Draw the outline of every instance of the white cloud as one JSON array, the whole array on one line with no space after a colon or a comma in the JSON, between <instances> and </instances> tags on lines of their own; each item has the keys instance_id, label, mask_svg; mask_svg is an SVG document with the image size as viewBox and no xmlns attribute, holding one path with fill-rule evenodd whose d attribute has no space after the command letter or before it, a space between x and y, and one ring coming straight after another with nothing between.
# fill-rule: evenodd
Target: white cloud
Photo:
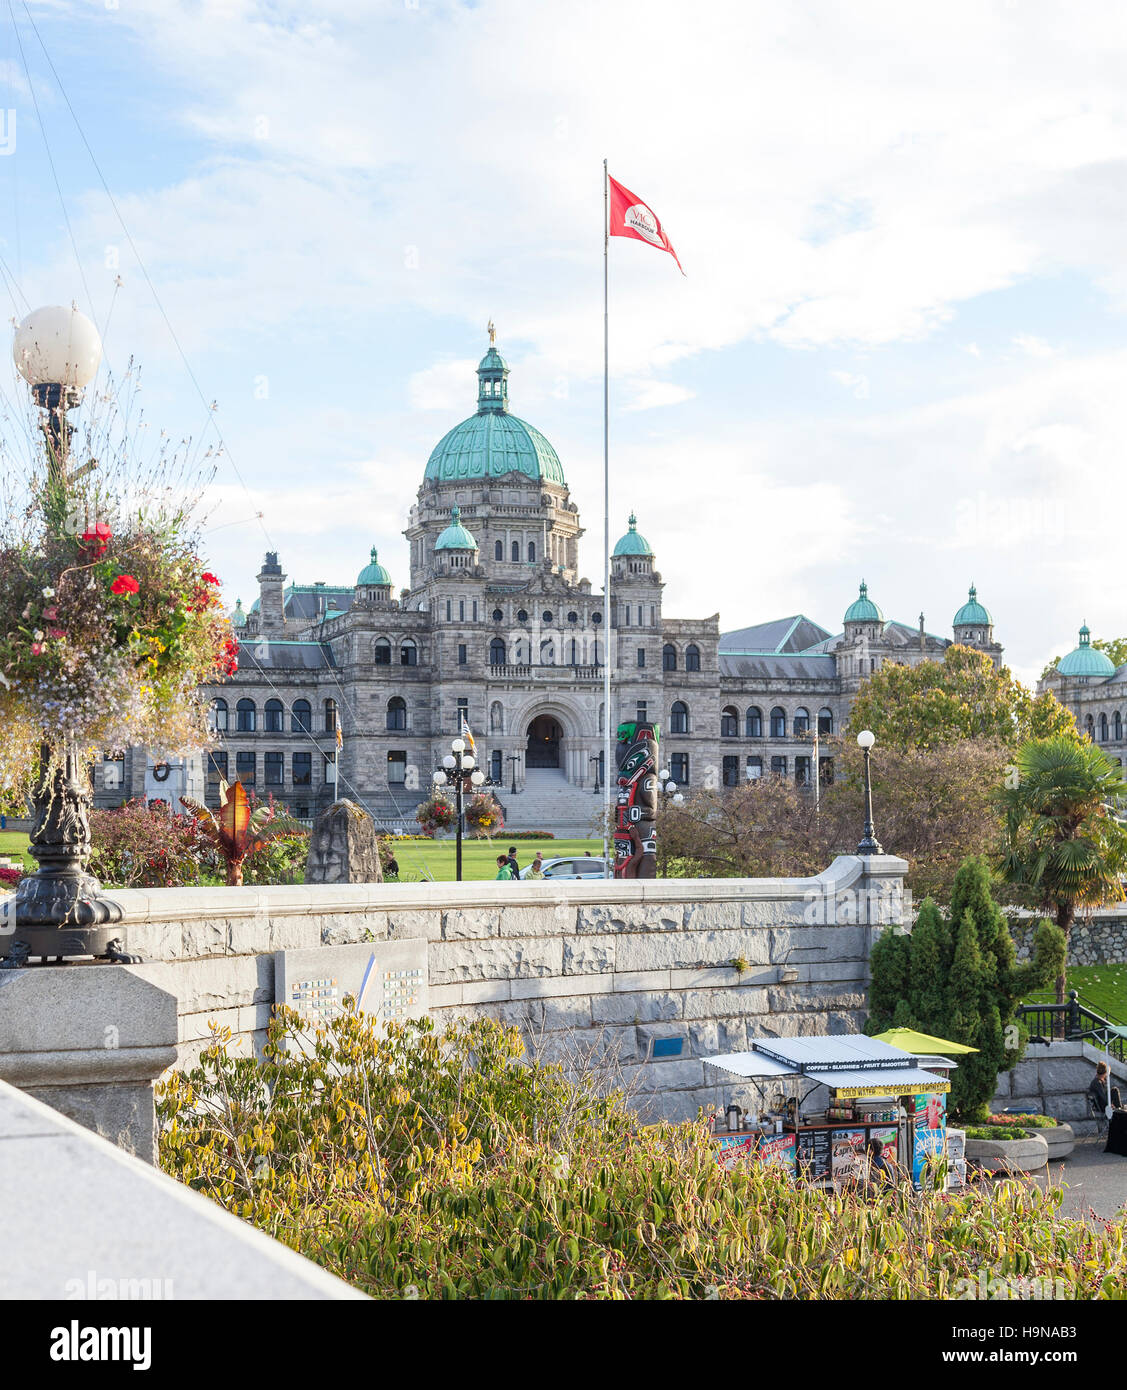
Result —
<instances>
[{"instance_id":1,"label":"white cloud","mask_svg":"<svg viewBox=\"0 0 1127 1390\"><path fill-rule=\"evenodd\" d=\"M833 370L830 374L832 378L848 388L856 399L868 399L870 392L870 385L868 375L837 370Z\"/></svg>"},{"instance_id":2,"label":"white cloud","mask_svg":"<svg viewBox=\"0 0 1127 1390\"><path fill-rule=\"evenodd\" d=\"M679 404L693 398L695 394L692 390L674 383L664 381L643 379L624 383L626 391L630 393L627 403L622 408L628 411L642 411L664 406Z\"/></svg>"},{"instance_id":3,"label":"white cloud","mask_svg":"<svg viewBox=\"0 0 1127 1390\"><path fill-rule=\"evenodd\" d=\"M1014 346L1027 355L1036 358L1047 358L1054 355L1054 350L1046 340L1035 335L1027 334L1014 335L1012 341Z\"/></svg>"}]
</instances>

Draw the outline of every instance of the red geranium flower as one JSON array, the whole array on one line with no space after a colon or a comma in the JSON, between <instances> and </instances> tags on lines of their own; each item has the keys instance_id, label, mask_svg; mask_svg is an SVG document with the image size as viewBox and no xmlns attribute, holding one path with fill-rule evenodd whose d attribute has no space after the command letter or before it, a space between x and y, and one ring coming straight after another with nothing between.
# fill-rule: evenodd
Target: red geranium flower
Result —
<instances>
[{"instance_id":1,"label":"red geranium flower","mask_svg":"<svg viewBox=\"0 0 1127 1390\"><path fill-rule=\"evenodd\" d=\"M121 574L113 581L110 591L116 595L135 594L139 592L139 583L132 575Z\"/></svg>"},{"instance_id":2,"label":"red geranium flower","mask_svg":"<svg viewBox=\"0 0 1127 1390\"><path fill-rule=\"evenodd\" d=\"M209 572L204 572L201 577L202 582L208 584L215 586L220 586L220 580L213 574Z\"/></svg>"},{"instance_id":3,"label":"red geranium flower","mask_svg":"<svg viewBox=\"0 0 1127 1390\"><path fill-rule=\"evenodd\" d=\"M80 548L88 552L94 560L101 559L108 549L113 534L109 524L98 522L78 537L78 544Z\"/></svg>"}]
</instances>

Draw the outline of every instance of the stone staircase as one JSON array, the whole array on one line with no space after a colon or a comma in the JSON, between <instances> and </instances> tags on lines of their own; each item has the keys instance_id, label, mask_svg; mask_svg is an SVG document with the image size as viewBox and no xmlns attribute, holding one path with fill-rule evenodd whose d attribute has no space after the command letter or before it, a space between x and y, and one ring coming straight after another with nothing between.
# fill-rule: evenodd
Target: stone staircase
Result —
<instances>
[{"instance_id":1,"label":"stone staircase","mask_svg":"<svg viewBox=\"0 0 1127 1390\"><path fill-rule=\"evenodd\" d=\"M507 792L502 798L508 811L507 826L515 830L536 829L547 830L562 838L584 838L590 836L602 805L602 795L595 797L593 786L582 788L569 784L561 771L554 769L527 769L524 789L516 795Z\"/></svg>"}]
</instances>

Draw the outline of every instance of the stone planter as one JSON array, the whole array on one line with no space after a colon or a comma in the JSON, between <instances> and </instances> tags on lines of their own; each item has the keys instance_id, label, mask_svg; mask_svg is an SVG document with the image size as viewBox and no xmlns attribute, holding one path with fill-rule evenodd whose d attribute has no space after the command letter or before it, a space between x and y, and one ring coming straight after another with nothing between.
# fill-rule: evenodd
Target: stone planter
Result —
<instances>
[{"instance_id":1,"label":"stone planter","mask_svg":"<svg viewBox=\"0 0 1127 1390\"><path fill-rule=\"evenodd\" d=\"M1056 1131L1042 1131L1029 1138L1023 1139L995 1140L965 1139L965 1152L967 1161L986 1171L1003 1174L1008 1172L1025 1173L1037 1171L1046 1167L1049 1156L1048 1144L1042 1134Z\"/></svg>"},{"instance_id":2,"label":"stone planter","mask_svg":"<svg viewBox=\"0 0 1127 1390\"><path fill-rule=\"evenodd\" d=\"M1069 1124L1063 1123L1053 1128L1042 1129L1037 1132L1045 1139L1048 1152L1048 1161L1053 1162L1065 1159L1072 1153L1075 1145L1075 1133Z\"/></svg>"}]
</instances>

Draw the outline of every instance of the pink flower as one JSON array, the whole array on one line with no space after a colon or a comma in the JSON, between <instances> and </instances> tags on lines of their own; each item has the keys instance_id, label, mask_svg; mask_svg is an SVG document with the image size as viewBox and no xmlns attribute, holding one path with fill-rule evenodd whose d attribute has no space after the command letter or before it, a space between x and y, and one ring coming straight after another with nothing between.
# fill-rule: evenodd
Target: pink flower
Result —
<instances>
[{"instance_id":1,"label":"pink flower","mask_svg":"<svg viewBox=\"0 0 1127 1390\"><path fill-rule=\"evenodd\" d=\"M58 611L57 606L52 606L44 610L43 616L45 620L52 621L56 621L58 618Z\"/></svg>"},{"instance_id":2,"label":"pink flower","mask_svg":"<svg viewBox=\"0 0 1127 1390\"><path fill-rule=\"evenodd\" d=\"M139 592L139 583L133 576L121 573L113 582L111 586L111 592L116 595L135 594Z\"/></svg>"},{"instance_id":3,"label":"pink flower","mask_svg":"<svg viewBox=\"0 0 1127 1390\"><path fill-rule=\"evenodd\" d=\"M37 656L41 654L43 650L43 644L37 642L33 642L31 648L31 653L33 656Z\"/></svg>"},{"instance_id":4,"label":"pink flower","mask_svg":"<svg viewBox=\"0 0 1127 1390\"><path fill-rule=\"evenodd\" d=\"M220 580L213 574L209 572L204 572L201 577L203 583L215 586L220 586Z\"/></svg>"}]
</instances>

